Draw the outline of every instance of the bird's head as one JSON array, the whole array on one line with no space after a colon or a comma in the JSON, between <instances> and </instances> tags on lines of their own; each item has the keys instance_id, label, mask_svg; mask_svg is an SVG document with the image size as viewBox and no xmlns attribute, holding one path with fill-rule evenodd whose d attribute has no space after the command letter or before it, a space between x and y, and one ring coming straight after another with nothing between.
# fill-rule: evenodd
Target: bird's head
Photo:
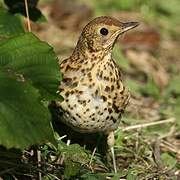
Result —
<instances>
[{"instance_id":1,"label":"bird's head","mask_svg":"<svg viewBox=\"0 0 180 180\"><path fill-rule=\"evenodd\" d=\"M77 47L80 46L78 49L80 48L86 50L84 51L93 52L104 51L108 51L112 50L114 44L119 35L120 35L129 30L138 26L138 23L136 22L127 22L125 23L121 22L114 18L105 16L101 16L103 17L98 17L89 22L84 28L78 42Z\"/></svg>"}]
</instances>

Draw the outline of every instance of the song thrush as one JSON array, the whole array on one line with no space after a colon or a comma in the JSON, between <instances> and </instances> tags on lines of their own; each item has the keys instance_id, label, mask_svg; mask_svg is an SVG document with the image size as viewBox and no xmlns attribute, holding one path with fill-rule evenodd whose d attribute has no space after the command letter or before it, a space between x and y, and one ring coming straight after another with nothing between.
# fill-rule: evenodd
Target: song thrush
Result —
<instances>
[{"instance_id":1,"label":"song thrush","mask_svg":"<svg viewBox=\"0 0 180 180\"><path fill-rule=\"evenodd\" d=\"M80 36L76 46L71 56L63 61L60 66L63 75L63 79L59 88L59 92L64 98L64 102L56 102L56 106L63 112L63 116L62 121L67 125L71 127L76 131L83 133L90 133L101 132L110 135L113 139L113 131L117 129L122 114L128 103L130 95L128 89L123 85L121 72L119 67L112 58L112 50L118 36L131 29L137 26L138 22L132 22L122 23L114 18L103 16L94 19L85 26ZM111 140L107 143L112 146Z\"/></svg>"}]
</instances>

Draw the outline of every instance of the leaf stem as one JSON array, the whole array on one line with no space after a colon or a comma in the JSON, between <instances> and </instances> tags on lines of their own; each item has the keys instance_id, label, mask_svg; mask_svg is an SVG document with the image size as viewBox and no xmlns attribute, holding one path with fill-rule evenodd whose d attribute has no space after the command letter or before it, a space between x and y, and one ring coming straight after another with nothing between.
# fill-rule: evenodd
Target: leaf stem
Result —
<instances>
[{"instance_id":1,"label":"leaf stem","mask_svg":"<svg viewBox=\"0 0 180 180\"><path fill-rule=\"evenodd\" d=\"M27 22L28 32L31 32L31 27L29 15L28 2L27 1L29 0L24 0L25 4L25 9L27 18Z\"/></svg>"}]
</instances>

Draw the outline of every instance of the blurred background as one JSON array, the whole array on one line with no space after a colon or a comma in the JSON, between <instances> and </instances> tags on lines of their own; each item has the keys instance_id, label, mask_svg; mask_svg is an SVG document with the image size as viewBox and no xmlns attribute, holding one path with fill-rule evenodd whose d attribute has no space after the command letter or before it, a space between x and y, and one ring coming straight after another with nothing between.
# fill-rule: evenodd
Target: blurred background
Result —
<instances>
[{"instance_id":1,"label":"blurred background","mask_svg":"<svg viewBox=\"0 0 180 180\"><path fill-rule=\"evenodd\" d=\"M117 161L120 167L125 166L129 166L136 169L138 164L133 164L132 157L136 156L140 156L142 161L146 161L145 164L153 169L153 161L145 159L150 157L151 148L155 148L154 152L158 152L156 159L165 170L172 170L174 174L178 175L180 166L179 162L180 158L180 0L174 0L105 0L101 1L93 0L89 1L83 0L40 0L39 6L48 21L38 24L32 24L34 33L38 35L41 39L46 41L54 47L60 61L69 56L72 52L75 46L81 31L85 24L94 17L106 15L107 16L112 16L124 22L129 21L136 21L140 22L140 26L125 34L117 42L113 52L113 56L122 70L124 75L124 79L132 94L131 102L120 125L120 130L116 134ZM144 169L145 165L141 162L138 166L139 169ZM138 124L146 126L140 129L134 126ZM132 155L135 147L139 150L134 156ZM160 121L164 121L157 125L155 123ZM125 128L132 127L132 131ZM129 152L130 148L133 151Z\"/></svg>"}]
</instances>

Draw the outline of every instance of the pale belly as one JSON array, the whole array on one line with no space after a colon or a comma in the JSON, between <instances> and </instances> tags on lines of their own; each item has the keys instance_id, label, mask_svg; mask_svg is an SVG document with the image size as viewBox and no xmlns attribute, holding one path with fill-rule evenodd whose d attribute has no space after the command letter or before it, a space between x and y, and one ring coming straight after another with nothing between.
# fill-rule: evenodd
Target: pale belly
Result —
<instances>
[{"instance_id":1,"label":"pale belly","mask_svg":"<svg viewBox=\"0 0 180 180\"><path fill-rule=\"evenodd\" d=\"M61 94L64 98L64 101L59 104L61 107L63 111L64 115L63 120L65 124L72 127L75 131L87 133L103 132L107 133L116 129L117 129L118 125L119 125L120 117L122 112L117 113L113 108L113 99L104 99L100 96L99 95L95 96L94 94L95 90L95 87L90 88L86 86L80 86L74 90L72 91L75 93L69 92L67 95L65 92L61 92ZM81 94L76 93L80 90Z\"/></svg>"}]
</instances>

